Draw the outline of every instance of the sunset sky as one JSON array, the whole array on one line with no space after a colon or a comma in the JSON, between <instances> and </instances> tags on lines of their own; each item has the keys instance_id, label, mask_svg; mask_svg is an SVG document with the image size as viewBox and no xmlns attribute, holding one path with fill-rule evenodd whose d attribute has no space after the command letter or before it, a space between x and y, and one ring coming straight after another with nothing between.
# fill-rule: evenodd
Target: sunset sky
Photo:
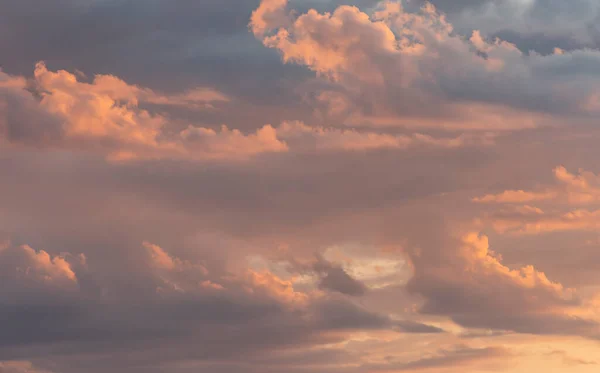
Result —
<instances>
[{"instance_id":1,"label":"sunset sky","mask_svg":"<svg viewBox=\"0 0 600 373\"><path fill-rule=\"evenodd\" d=\"M79 0L0 0L0 373L598 373L600 367L600 1L594 0Z\"/></svg>"}]
</instances>

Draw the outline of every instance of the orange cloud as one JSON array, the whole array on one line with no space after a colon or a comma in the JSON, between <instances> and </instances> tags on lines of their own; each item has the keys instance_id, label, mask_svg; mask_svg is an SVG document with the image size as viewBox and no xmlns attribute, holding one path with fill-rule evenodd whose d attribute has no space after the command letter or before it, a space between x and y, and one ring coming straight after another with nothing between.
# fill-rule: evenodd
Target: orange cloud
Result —
<instances>
[{"instance_id":1,"label":"orange cloud","mask_svg":"<svg viewBox=\"0 0 600 373\"><path fill-rule=\"evenodd\" d=\"M599 325L594 319L583 319L578 316L584 312L585 306L574 289L565 288L562 284L550 280L547 276L530 265L516 269L512 269L502 264L500 256L490 250L488 237L475 232L467 232L458 239L452 241L452 246L440 248L423 247L418 250L409 249L408 252L415 269L415 274L409 283L409 289L425 297L425 302L420 311L424 313L449 316L452 320L463 326L469 327L508 330L525 333L546 334L564 334L585 335L596 338L600 330Z\"/></svg>"},{"instance_id":2,"label":"orange cloud","mask_svg":"<svg viewBox=\"0 0 600 373\"><path fill-rule=\"evenodd\" d=\"M521 190L508 190L498 194L492 194L486 195L482 197L478 197L473 199L474 202L485 203L524 203L536 201L540 201L552 199L556 197L556 193L550 191L548 192L529 192Z\"/></svg>"},{"instance_id":3,"label":"orange cloud","mask_svg":"<svg viewBox=\"0 0 600 373\"><path fill-rule=\"evenodd\" d=\"M566 231L593 231L600 227L600 214L597 206L600 202L600 176L584 170L579 170L578 174L570 173L564 166L558 166L553 171L555 185L542 187L532 191L516 190L509 190L496 194L490 194L472 199L475 202L495 205L499 204L503 207L486 214L486 218L498 233L525 234L535 234ZM527 205L534 202L540 206L538 207Z\"/></svg>"},{"instance_id":4,"label":"orange cloud","mask_svg":"<svg viewBox=\"0 0 600 373\"><path fill-rule=\"evenodd\" d=\"M257 37L262 37L268 32L276 28L283 26L287 22L285 11L288 1L286 0L265 0L260 2L259 7L251 13L250 28Z\"/></svg>"},{"instance_id":5,"label":"orange cloud","mask_svg":"<svg viewBox=\"0 0 600 373\"><path fill-rule=\"evenodd\" d=\"M19 287L40 288L38 289L51 288L73 290L77 289L79 285L75 267L84 268L86 264L86 258L82 255L76 257L66 254L53 256L43 250L37 251L26 245L15 247L8 245L0 246L0 269L3 273L0 277L6 285L7 289L13 286Z\"/></svg>"},{"instance_id":6,"label":"orange cloud","mask_svg":"<svg viewBox=\"0 0 600 373\"><path fill-rule=\"evenodd\" d=\"M293 17L287 15L287 1L268 1L264 0L255 12L250 25L264 45L279 51L284 62L300 64L313 71L331 87L313 93L321 100L330 100L330 113L342 114L344 123L381 124L409 127L423 126L459 130L494 130L531 128L561 122L547 110L539 110L541 101L548 107L556 100L561 100L575 109L580 105L579 99L590 95L585 89L576 92L567 100L563 90L545 80L537 80L537 71L561 57L560 53L544 56L523 54L514 44L498 39L488 40L477 29L470 35L458 35L447 18L430 3L424 4L418 12L406 11L400 2L382 2L374 11L367 13L354 6L341 5L332 12L320 13L313 9ZM521 85L535 80L535 87L523 87L524 95L517 100L514 93ZM267 22L260 17L265 14L278 14L277 21ZM584 112L579 120L586 121Z\"/></svg>"},{"instance_id":7,"label":"orange cloud","mask_svg":"<svg viewBox=\"0 0 600 373\"><path fill-rule=\"evenodd\" d=\"M258 290L266 292L270 296L281 301L285 304L296 307L299 306L305 306L309 299L308 295L304 293L295 290L292 282L281 279L272 273L265 270L261 272L249 271L247 273L248 281L254 286L247 289L253 293Z\"/></svg>"},{"instance_id":8,"label":"orange cloud","mask_svg":"<svg viewBox=\"0 0 600 373\"><path fill-rule=\"evenodd\" d=\"M207 158L219 158L223 159L232 158L244 158L262 153L271 153L284 152L288 151L288 147L286 143L278 139L276 130L271 125L265 125L252 134L246 135L238 130L231 130L226 126L222 126L219 132L210 129L190 126L180 134L193 158L194 154L197 154Z\"/></svg>"},{"instance_id":9,"label":"orange cloud","mask_svg":"<svg viewBox=\"0 0 600 373\"><path fill-rule=\"evenodd\" d=\"M62 70L55 72L49 70L42 62L36 66L33 83L41 99L37 101L33 94L27 90L26 80L4 74L1 89L24 102L16 108L10 107L11 113L3 118L14 118L9 122L0 120L0 129L4 129L4 138L13 147L21 144L100 153L112 161L123 161L143 159L169 159L242 161L265 153L339 151L365 151L384 148L393 149L407 149L419 147L436 148L456 148L466 146L484 146L493 144L495 135L491 133L465 134L452 137L436 137L420 133L402 135L345 128L311 126L301 122L284 122L277 127L266 125L248 133L222 125L218 130L191 124L184 130L172 132L169 117L140 108L140 103L207 108L213 102L228 102L228 98L220 93L204 88L170 96L162 95L148 89L128 84L115 76L98 74L91 83L80 82L76 75ZM26 118L27 113L35 113L33 118Z\"/></svg>"},{"instance_id":10,"label":"orange cloud","mask_svg":"<svg viewBox=\"0 0 600 373\"><path fill-rule=\"evenodd\" d=\"M600 176L584 170L579 170L579 174L572 174L564 166L558 166L553 170L553 174L556 181L556 185L539 190L534 191L514 190L509 190L496 194L489 194L482 197L473 198L473 202L488 203L526 203L538 201L550 201L554 203L569 205L583 205L593 203L600 202Z\"/></svg>"},{"instance_id":11,"label":"orange cloud","mask_svg":"<svg viewBox=\"0 0 600 373\"><path fill-rule=\"evenodd\" d=\"M207 108L215 101L228 102L228 98L220 93L203 87L181 94L168 96L159 94L151 90L130 85L116 77L108 75L97 75L92 83L79 82L75 75L65 71L51 72L42 62L35 67L35 88L42 98L38 104L26 89L26 81L21 78L4 75L0 89L7 89L11 95L18 95L39 111L37 118L20 120L16 123L0 123L0 129L7 128L5 137L10 142L18 142L13 134L25 131L14 128L35 121L34 125L39 127L23 135L32 137L49 130L43 128L48 118L52 118L54 136L47 141L49 146L103 153L111 160L121 160L155 158L215 159L244 159L263 152L278 152L287 150L286 145L277 139L273 128L266 126L249 135L223 127L220 132L207 128L191 126L176 136L166 135L169 118L138 107L141 102L156 104ZM21 112L14 115L24 117L25 113ZM24 111L32 109L23 107Z\"/></svg>"}]
</instances>

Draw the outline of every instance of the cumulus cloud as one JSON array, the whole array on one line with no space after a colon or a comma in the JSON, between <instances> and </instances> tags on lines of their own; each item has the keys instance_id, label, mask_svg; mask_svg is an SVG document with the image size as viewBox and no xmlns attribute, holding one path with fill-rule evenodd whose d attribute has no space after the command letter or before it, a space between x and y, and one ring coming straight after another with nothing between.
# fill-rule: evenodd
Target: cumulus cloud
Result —
<instances>
[{"instance_id":1,"label":"cumulus cloud","mask_svg":"<svg viewBox=\"0 0 600 373\"><path fill-rule=\"evenodd\" d=\"M247 135L238 130L230 130L224 125L218 133L211 129L195 127L189 127L185 130L181 132L181 137L192 147L197 148L200 153L206 153L206 157L223 158L241 156L241 157L270 152L285 152L289 149L286 143L280 140L277 135L277 131L271 125L265 125L253 134Z\"/></svg>"},{"instance_id":2,"label":"cumulus cloud","mask_svg":"<svg viewBox=\"0 0 600 373\"><path fill-rule=\"evenodd\" d=\"M183 130L173 129L169 118L160 112L142 109L141 104L171 105L195 108L199 105L205 108L213 102L229 102L228 98L217 92L201 88L187 93L168 96L160 94L146 88L130 85L115 76L97 75L91 83L80 82L77 76L63 70L52 72L41 62L36 68L33 81L29 82L24 78L2 74L0 124L4 139L8 144L74 150L100 153L115 161L143 159L228 160L245 160L261 154L293 152L338 151L365 151L379 149L406 149L420 147L446 149L473 146L485 146L493 144L495 134L489 133L451 137L435 137L420 133L401 135L353 129L326 128L319 126L312 127L302 122L285 122L276 127L265 125L249 134L226 126L216 129L190 124Z\"/></svg>"},{"instance_id":3,"label":"cumulus cloud","mask_svg":"<svg viewBox=\"0 0 600 373\"><path fill-rule=\"evenodd\" d=\"M544 334L579 334L597 338L598 325L595 321L579 317L583 304L576 292L548 279L544 273L537 270L532 266L526 266L519 269L511 269L502 264L501 257L490 251L488 237L477 233L468 233L457 240L447 240L454 243L455 247L423 247L408 251L415 269L415 274L409 283L409 289L424 296L425 302L420 311L427 314L447 315L459 324L469 327L507 330L525 333Z\"/></svg>"},{"instance_id":4,"label":"cumulus cloud","mask_svg":"<svg viewBox=\"0 0 600 373\"><path fill-rule=\"evenodd\" d=\"M30 145L47 144L57 141L62 135L62 129L60 119L53 116L46 115L45 110L41 108L33 95L27 91L28 83L25 78L11 76L0 71L0 139L8 139L8 141Z\"/></svg>"},{"instance_id":5,"label":"cumulus cloud","mask_svg":"<svg viewBox=\"0 0 600 373\"><path fill-rule=\"evenodd\" d=\"M76 75L62 70L57 72L49 71L43 63L39 63L35 70L32 93L25 78L2 75L2 126L5 140L12 143L101 152L115 160L143 158L183 158L200 159L223 158L244 158L258 153L287 150L285 144L277 140L269 125L258 131L256 135L247 136L236 130L231 131L225 127L219 132L203 127L191 127L174 137L166 135L168 119L163 115L140 108L141 103L195 107L209 105L213 102L225 102L229 99L217 92L202 88L179 95L166 96L145 88L130 85L111 75L97 75L92 83L80 82Z\"/></svg>"},{"instance_id":6,"label":"cumulus cloud","mask_svg":"<svg viewBox=\"0 0 600 373\"><path fill-rule=\"evenodd\" d=\"M18 292L19 288L23 291L36 289L40 291L55 289L76 289L78 285L78 280L74 270L75 266L85 266L85 256L74 257L67 255L59 255L53 256L43 250L37 251L26 245L18 247L11 246L10 244L5 244L0 250L0 264L1 272L0 277L3 283L7 285L1 291ZM4 296L18 297L19 295L15 293L9 293Z\"/></svg>"},{"instance_id":7,"label":"cumulus cloud","mask_svg":"<svg viewBox=\"0 0 600 373\"><path fill-rule=\"evenodd\" d=\"M286 22L286 15L285 13L287 4L287 0L265 0L267 1L262 1L257 9L253 11L250 22L250 27L254 34L259 37L276 28L283 26Z\"/></svg>"},{"instance_id":8,"label":"cumulus cloud","mask_svg":"<svg viewBox=\"0 0 600 373\"><path fill-rule=\"evenodd\" d=\"M597 78L597 73L583 71L572 76L567 85L559 77L548 72L558 69L574 70L581 63L598 59L597 52L586 50L542 56L537 54L526 55L513 44L497 39L486 39L478 30L467 36L456 35L452 24L429 3L416 11L407 11L400 2L383 2L377 10L369 14L350 6L341 6L331 13L322 13L312 10L298 16L288 25L279 26L276 31L265 36L258 35L266 46L279 50L284 62L292 62L308 67L336 88L339 103L340 94L356 108L346 121L376 124L386 121L407 127L415 122L427 126L457 128L472 128L503 129L513 122L514 128L526 128L557 122L548 114L578 116L585 121L586 109L580 105L592 95L592 87L589 83ZM493 121L489 120L495 111L499 117ZM444 118L437 122L431 118ZM508 115L515 119L507 120Z\"/></svg>"}]
</instances>

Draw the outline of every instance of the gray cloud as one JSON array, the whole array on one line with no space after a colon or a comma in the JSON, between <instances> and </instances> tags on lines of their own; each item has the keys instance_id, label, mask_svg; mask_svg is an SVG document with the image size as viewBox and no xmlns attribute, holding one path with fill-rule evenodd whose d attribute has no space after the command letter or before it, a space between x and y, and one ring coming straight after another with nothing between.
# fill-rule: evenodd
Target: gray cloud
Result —
<instances>
[{"instance_id":1,"label":"gray cloud","mask_svg":"<svg viewBox=\"0 0 600 373\"><path fill-rule=\"evenodd\" d=\"M399 322L355 304L342 297L330 296L316 298L294 291L290 286L268 273L226 274L217 269L172 256L156 245L145 244L145 248L133 249L136 264L131 263L122 268L112 268L112 273L101 273L110 269L83 257L57 256L25 247L5 246L0 253L1 279L4 285L0 297L0 312L4 325L0 343L3 347L0 360L44 359L52 355L67 362L80 354L91 355L92 359L102 359L103 354L132 354L127 364L141 369L155 359L148 353L161 348L160 364L164 364L182 359L191 359L208 362L234 358L241 361L247 356L258 353L268 355L289 349L313 347L342 340L345 333L352 331L381 330L397 327L398 331L409 333L439 333L440 329L413 322ZM178 348L163 351L165 344Z\"/></svg>"},{"instance_id":2,"label":"gray cloud","mask_svg":"<svg viewBox=\"0 0 600 373\"><path fill-rule=\"evenodd\" d=\"M317 77L329 82L334 88L323 88L316 94L317 100L329 105L328 113L343 114L342 121L348 125L364 125L379 126L385 123L401 127L426 126L458 130L467 128L493 131L507 128L508 123L519 123L519 128L552 124L561 116L584 122L595 112L595 88L591 82L599 78L594 63L600 57L596 51L587 49L575 50L565 53L557 49L551 55L525 54L512 44L469 30L463 35L455 31L451 22L433 8L424 8L411 11L393 4L387 7L365 13L356 8L340 7L332 13L309 12L295 16L293 21L283 27L275 20L267 28L278 28L285 31L260 38L266 46L279 51L284 62L302 65L316 73ZM353 32L352 38L348 39L347 29Z\"/></svg>"},{"instance_id":3,"label":"gray cloud","mask_svg":"<svg viewBox=\"0 0 600 373\"><path fill-rule=\"evenodd\" d=\"M0 2L0 49L19 52L4 54L0 66L8 73L29 76L37 61L46 61L50 68L66 69L70 71L81 70L90 76L100 73L117 75L129 82L169 91L182 91L198 86L211 86L236 97L242 97L247 109L243 115L237 111L228 111L215 116L181 113L177 114L217 125L225 123L242 128L255 128L270 122L278 122L285 119L303 119L297 98L290 87L307 75L302 69L282 65L276 54L263 48L248 32L247 23L251 12L258 4L259 0L242 0L229 4L214 0L197 2L187 0L109 1L88 0L81 2L66 0L52 0L44 2L29 0L17 3L5 0Z\"/></svg>"}]
</instances>

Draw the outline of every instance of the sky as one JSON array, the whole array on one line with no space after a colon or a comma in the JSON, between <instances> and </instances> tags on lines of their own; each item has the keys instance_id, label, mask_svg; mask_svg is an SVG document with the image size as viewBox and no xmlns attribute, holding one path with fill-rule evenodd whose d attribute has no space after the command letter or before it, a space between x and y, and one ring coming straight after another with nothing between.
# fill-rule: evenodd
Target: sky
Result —
<instances>
[{"instance_id":1,"label":"sky","mask_svg":"<svg viewBox=\"0 0 600 373\"><path fill-rule=\"evenodd\" d=\"M0 373L494 373L592 373L600 371L600 129L600 3L592 0L169 0L0 0Z\"/></svg>"}]
</instances>

